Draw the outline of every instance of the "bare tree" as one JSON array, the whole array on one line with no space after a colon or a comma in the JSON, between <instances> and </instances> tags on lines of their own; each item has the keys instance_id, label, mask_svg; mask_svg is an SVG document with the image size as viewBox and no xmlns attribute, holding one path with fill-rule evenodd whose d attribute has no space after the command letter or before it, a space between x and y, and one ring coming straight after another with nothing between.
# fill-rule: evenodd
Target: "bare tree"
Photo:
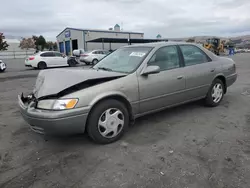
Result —
<instances>
[{"instance_id":1,"label":"bare tree","mask_svg":"<svg viewBox=\"0 0 250 188\"><path fill-rule=\"evenodd\" d=\"M22 49L26 49L27 50L31 48L35 49L36 48L35 41L34 42L33 38L23 38L21 42L20 43L20 48Z\"/></svg>"}]
</instances>

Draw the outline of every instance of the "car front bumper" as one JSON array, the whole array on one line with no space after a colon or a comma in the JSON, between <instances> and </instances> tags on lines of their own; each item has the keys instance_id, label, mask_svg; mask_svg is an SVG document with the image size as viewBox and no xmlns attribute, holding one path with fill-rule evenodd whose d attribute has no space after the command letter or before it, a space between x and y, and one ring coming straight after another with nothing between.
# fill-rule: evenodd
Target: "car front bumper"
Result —
<instances>
[{"instance_id":1,"label":"car front bumper","mask_svg":"<svg viewBox=\"0 0 250 188\"><path fill-rule=\"evenodd\" d=\"M226 83L227 87L231 86L235 81L236 83L237 77L237 73L236 73L234 74L233 74L227 77L226 79Z\"/></svg>"},{"instance_id":2,"label":"car front bumper","mask_svg":"<svg viewBox=\"0 0 250 188\"><path fill-rule=\"evenodd\" d=\"M66 135L80 133L84 133L88 115L89 107L83 108L78 108L70 110L59 111L43 110L37 109L35 108L35 104L36 103L32 102L29 104L25 103L22 96L18 95L18 102L21 114L25 121L29 124L31 129L36 132L41 134L52 135Z\"/></svg>"}]
</instances>

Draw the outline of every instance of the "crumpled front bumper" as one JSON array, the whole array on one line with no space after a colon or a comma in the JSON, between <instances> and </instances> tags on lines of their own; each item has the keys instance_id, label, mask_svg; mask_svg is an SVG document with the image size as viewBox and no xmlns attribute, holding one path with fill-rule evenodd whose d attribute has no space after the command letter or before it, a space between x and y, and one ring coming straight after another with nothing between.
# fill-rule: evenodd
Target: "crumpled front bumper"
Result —
<instances>
[{"instance_id":1,"label":"crumpled front bumper","mask_svg":"<svg viewBox=\"0 0 250 188\"><path fill-rule=\"evenodd\" d=\"M66 135L70 134L83 133L85 130L86 123L87 121L88 113L90 109L89 107L78 108L74 109L61 111L45 110L37 109L35 106L35 102L29 102L31 103L26 102L26 98L22 95L18 95L18 102L21 114L25 121L29 124L31 129L36 132L38 133L45 134L62 135L60 134Z\"/></svg>"}]
</instances>

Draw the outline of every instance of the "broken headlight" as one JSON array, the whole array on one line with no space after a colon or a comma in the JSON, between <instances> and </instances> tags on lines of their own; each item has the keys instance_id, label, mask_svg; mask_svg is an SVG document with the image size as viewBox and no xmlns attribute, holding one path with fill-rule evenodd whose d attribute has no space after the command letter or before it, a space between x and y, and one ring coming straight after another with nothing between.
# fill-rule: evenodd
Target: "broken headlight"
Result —
<instances>
[{"instance_id":1,"label":"broken headlight","mask_svg":"<svg viewBox=\"0 0 250 188\"><path fill-rule=\"evenodd\" d=\"M50 99L44 99L46 100L42 100L38 101L37 106L37 108L41 109L50 110L62 110L73 109L76 105L78 101L78 99L60 99L56 100Z\"/></svg>"}]
</instances>

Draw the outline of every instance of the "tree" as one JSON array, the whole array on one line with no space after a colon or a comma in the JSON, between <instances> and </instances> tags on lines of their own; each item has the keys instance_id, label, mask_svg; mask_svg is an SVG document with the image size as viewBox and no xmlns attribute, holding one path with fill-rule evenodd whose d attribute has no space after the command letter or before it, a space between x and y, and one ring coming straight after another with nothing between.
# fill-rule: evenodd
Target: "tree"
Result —
<instances>
[{"instance_id":1,"label":"tree","mask_svg":"<svg viewBox=\"0 0 250 188\"><path fill-rule=\"evenodd\" d=\"M195 39L194 38L190 38L185 42L191 42L189 43L195 42Z\"/></svg>"},{"instance_id":2,"label":"tree","mask_svg":"<svg viewBox=\"0 0 250 188\"><path fill-rule=\"evenodd\" d=\"M2 32L1 34L0 32L0 51L2 51L7 50L8 46L9 46L5 40L4 42L5 37Z\"/></svg>"},{"instance_id":3,"label":"tree","mask_svg":"<svg viewBox=\"0 0 250 188\"><path fill-rule=\"evenodd\" d=\"M50 50L57 50L57 43L52 41L48 41L46 44L46 48Z\"/></svg>"},{"instance_id":4,"label":"tree","mask_svg":"<svg viewBox=\"0 0 250 188\"><path fill-rule=\"evenodd\" d=\"M33 38L22 38L22 42L21 40L19 47L22 49L26 49L27 50L31 48L36 48L35 41L34 42Z\"/></svg>"},{"instance_id":5,"label":"tree","mask_svg":"<svg viewBox=\"0 0 250 188\"><path fill-rule=\"evenodd\" d=\"M36 48L38 51L38 49L42 51L43 51L46 46L46 42L45 38L41 35L39 37L35 36L32 36L32 37L35 42Z\"/></svg>"}]
</instances>

